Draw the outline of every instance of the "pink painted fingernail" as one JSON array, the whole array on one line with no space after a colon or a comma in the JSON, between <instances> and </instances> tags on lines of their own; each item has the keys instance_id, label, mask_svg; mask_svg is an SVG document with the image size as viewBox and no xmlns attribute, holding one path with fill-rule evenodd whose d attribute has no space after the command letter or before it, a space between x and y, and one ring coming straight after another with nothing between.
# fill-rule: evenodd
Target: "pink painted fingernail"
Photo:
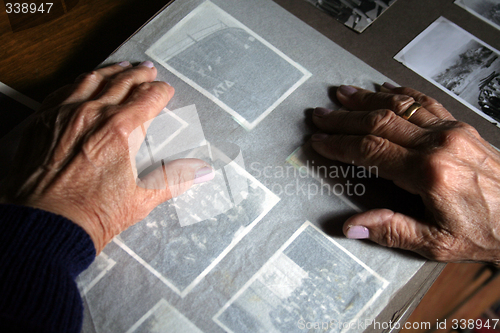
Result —
<instances>
[{"instance_id":1,"label":"pink painted fingernail","mask_svg":"<svg viewBox=\"0 0 500 333\"><path fill-rule=\"evenodd\" d=\"M315 142L319 142L324 140L328 138L329 136L326 134L315 134L311 137L311 141Z\"/></svg>"},{"instance_id":2,"label":"pink painted fingernail","mask_svg":"<svg viewBox=\"0 0 500 333\"><path fill-rule=\"evenodd\" d=\"M396 86L388 82L386 82L381 85L386 88L391 90L396 88Z\"/></svg>"},{"instance_id":3,"label":"pink painted fingernail","mask_svg":"<svg viewBox=\"0 0 500 333\"><path fill-rule=\"evenodd\" d=\"M120 66L125 67L126 67L130 66L130 62L128 61L123 61L117 64Z\"/></svg>"},{"instance_id":4,"label":"pink painted fingernail","mask_svg":"<svg viewBox=\"0 0 500 333\"><path fill-rule=\"evenodd\" d=\"M314 110L313 114L316 116L325 116L329 114L333 110L325 109L327 108L318 107Z\"/></svg>"},{"instance_id":5,"label":"pink painted fingernail","mask_svg":"<svg viewBox=\"0 0 500 333\"><path fill-rule=\"evenodd\" d=\"M363 226L350 226L347 231L347 233L346 237L350 239L368 239L369 237L369 229Z\"/></svg>"},{"instance_id":6,"label":"pink painted fingernail","mask_svg":"<svg viewBox=\"0 0 500 333\"><path fill-rule=\"evenodd\" d=\"M193 181L193 184L198 184L206 182L211 180L215 177L215 173L213 169L212 168L207 166L200 169L196 171L195 178Z\"/></svg>"},{"instance_id":7,"label":"pink painted fingernail","mask_svg":"<svg viewBox=\"0 0 500 333\"><path fill-rule=\"evenodd\" d=\"M359 90L351 86L343 85L339 87L339 91L342 95L346 96L350 96L358 91Z\"/></svg>"},{"instance_id":8,"label":"pink painted fingernail","mask_svg":"<svg viewBox=\"0 0 500 333\"><path fill-rule=\"evenodd\" d=\"M137 66L144 66L149 68L153 68L154 66L153 62L149 61L145 61L141 63Z\"/></svg>"}]
</instances>

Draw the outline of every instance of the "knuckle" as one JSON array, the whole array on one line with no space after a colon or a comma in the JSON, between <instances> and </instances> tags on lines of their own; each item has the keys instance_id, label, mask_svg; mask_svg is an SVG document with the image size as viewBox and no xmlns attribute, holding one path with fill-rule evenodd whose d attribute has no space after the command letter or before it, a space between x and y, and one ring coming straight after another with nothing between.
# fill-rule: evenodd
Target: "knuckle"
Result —
<instances>
[{"instance_id":1,"label":"knuckle","mask_svg":"<svg viewBox=\"0 0 500 333\"><path fill-rule=\"evenodd\" d=\"M435 152L425 157L423 161L423 170L424 180L422 184L426 189L427 192L432 193L436 191L441 192L445 189L450 188L448 187L454 183L449 180L454 175L453 169L453 165L449 165L448 158L439 152Z\"/></svg>"},{"instance_id":2,"label":"knuckle","mask_svg":"<svg viewBox=\"0 0 500 333\"><path fill-rule=\"evenodd\" d=\"M94 124L95 120L100 113L103 107L101 103L97 101L91 100L92 101L87 101L79 105L73 113L73 127L77 130L83 130L89 128ZM71 109L71 106L68 106L68 109ZM68 111L67 114L71 114Z\"/></svg>"},{"instance_id":3,"label":"knuckle","mask_svg":"<svg viewBox=\"0 0 500 333\"><path fill-rule=\"evenodd\" d=\"M89 84L101 81L103 78L102 74L99 72L94 70L94 71L87 73L85 73L77 77L77 80L76 78L75 83L84 84Z\"/></svg>"},{"instance_id":4,"label":"knuckle","mask_svg":"<svg viewBox=\"0 0 500 333\"><path fill-rule=\"evenodd\" d=\"M399 92L404 95L411 96L415 94L416 90L413 89L408 87L400 87L400 91Z\"/></svg>"},{"instance_id":5,"label":"knuckle","mask_svg":"<svg viewBox=\"0 0 500 333\"><path fill-rule=\"evenodd\" d=\"M384 109L382 110L371 111L367 114L364 119L367 129L372 133L380 133L384 129L390 126L396 120L397 116L394 112L388 109Z\"/></svg>"},{"instance_id":6,"label":"knuckle","mask_svg":"<svg viewBox=\"0 0 500 333\"><path fill-rule=\"evenodd\" d=\"M347 147L349 143L348 140L348 135L344 134L339 134L336 140L328 139L324 141L324 142L326 146L326 150L330 153L334 154L338 159L343 160L348 157L348 151L344 149L340 149L343 147Z\"/></svg>"},{"instance_id":7,"label":"knuckle","mask_svg":"<svg viewBox=\"0 0 500 333\"><path fill-rule=\"evenodd\" d=\"M389 225L384 232L383 241L387 247L394 248L399 248L400 246L400 236L396 228L395 228L391 225Z\"/></svg>"},{"instance_id":8,"label":"knuckle","mask_svg":"<svg viewBox=\"0 0 500 333\"><path fill-rule=\"evenodd\" d=\"M114 85L121 85L127 87L131 87L134 85L135 81L135 77L134 72L130 71L124 71L126 72L122 72L110 79L110 83Z\"/></svg>"},{"instance_id":9,"label":"knuckle","mask_svg":"<svg viewBox=\"0 0 500 333\"><path fill-rule=\"evenodd\" d=\"M442 107L442 104L440 103L435 99L426 95L421 94L417 99L419 103L427 107Z\"/></svg>"},{"instance_id":10,"label":"knuckle","mask_svg":"<svg viewBox=\"0 0 500 333\"><path fill-rule=\"evenodd\" d=\"M410 96L404 95L393 95L390 99L389 101L390 105L390 109L392 109L395 113L399 115L405 112L408 107L415 102L414 98Z\"/></svg>"},{"instance_id":11,"label":"knuckle","mask_svg":"<svg viewBox=\"0 0 500 333\"><path fill-rule=\"evenodd\" d=\"M393 214L393 216L385 226L385 228L381 231L383 232L382 237L382 241L385 246L393 248L410 248L411 246L407 239L408 239L409 231L405 227L405 225L400 223L395 219Z\"/></svg>"},{"instance_id":12,"label":"knuckle","mask_svg":"<svg viewBox=\"0 0 500 333\"><path fill-rule=\"evenodd\" d=\"M166 98L168 97L168 92L166 84L157 84L160 82L150 83L146 82L138 86L138 91L148 97L148 101L149 101L155 104L164 103Z\"/></svg>"},{"instance_id":13,"label":"knuckle","mask_svg":"<svg viewBox=\"0 0 500 333\"><path fill-rule=\"evenodd\" d=\"M131 123L129 119L125 115L125 113L116 113L112 118L110 124L112 134L120 141L128 143L129 137L134 129L131 129Z\"/></svg>"},{"instance_id":14,"label":"knuckle","mask_svg":"<svg viewBox=\"0 0 500 333\"><path fill-rule=\"evenodd\" d=\"M80 104L76 109L75 116L78 117L87 117L96 115L103 107L102 103L96 100L89 100L91 101L86 101Z\"/></svg>"},{"instance_id":15,"label":"knuckle","mask_svg":"<svg viewBox=\"0 0 500 333\"><path fill-rule=\"evenodd\" d=\"M469 133L476 137L476 138L480 137L480 135L478 131L472 126L466 123L458 121L456 124L457 128L463 132L463 134Z\"/></svg>"},{"instance_id":16,"label":"knuckle","mask_svg":"<svg viewBox=\"0 0 500 333\"><path fill-rule=\"evenodd\" d=\"M366 135L361 140L360 148L361 156L366 160L376 160L380 156L384 154L388 147L389 143L387 139L373 135Z\"/></svg>"},{"instance_id":17,"label":"knuckle","mask_svg":"<svg viewBox=\"0 0 500 333\"><path fill-rule=\"evenodd\" d=\"M439 134L438 145L444 149L449 151L454 152L469 144L471 138L471 134L475 136L476 134L478 135L477 131L471 126L465 123L461 122L454 122L453 127L442 130Z\"/></svg>"}]
</instances>

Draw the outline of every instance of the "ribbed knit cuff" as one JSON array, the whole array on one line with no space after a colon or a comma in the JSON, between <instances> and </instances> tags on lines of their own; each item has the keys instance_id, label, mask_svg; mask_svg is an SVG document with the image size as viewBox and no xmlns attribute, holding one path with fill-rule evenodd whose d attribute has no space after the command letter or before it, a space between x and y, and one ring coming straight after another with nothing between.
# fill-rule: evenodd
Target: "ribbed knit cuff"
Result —
<instances>
[{"instance_id":1,"label":"ribbed knit cuff","mask_svg":"<svg viewBox=\"0 0 500 333\"><path fill-rule=\"evenodd\" d=\"M0 205L0 325L0 331L4 322L17 326L11 328L31 329L41 332L78 332L81 328L83 313L82 301L74 280L76 276L88 267L94 259L96 254L93 242L87 233L80 227L64 217L34 208L12 205Z\"/></svg>"}]
</instances>

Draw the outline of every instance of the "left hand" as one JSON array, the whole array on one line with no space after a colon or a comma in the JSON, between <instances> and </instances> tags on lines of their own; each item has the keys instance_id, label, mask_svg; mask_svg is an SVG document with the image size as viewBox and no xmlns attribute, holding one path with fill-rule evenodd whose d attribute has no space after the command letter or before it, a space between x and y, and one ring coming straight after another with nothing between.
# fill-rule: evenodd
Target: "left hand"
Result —
<instances>
[{"instance_id":1,"label":"left hand","mask_svg":"<svg viewBox=\"0 0 500 333\"><path fill-rule=\"evenodd\" d=\"M148 215L151 210L159 204L186 191L194 183L209 180L211 169L206 162L196 159L183 159L174 161L154 171L144 179L138 179L135 167L135 156L144 137L144 123L158 115L174 94L174 89L165 82L154 81L157 73L151 61L132 67L127 61L122 63L102 68L81 76L72 84L57 91L45 100L21 142L10 177L10 183L3 190L0 201L35 207L64 216L80 226L89 234L93 241L98 254L113 237ZM165 186L157 186L158 182Z\"/></svg>"}]
</instances>

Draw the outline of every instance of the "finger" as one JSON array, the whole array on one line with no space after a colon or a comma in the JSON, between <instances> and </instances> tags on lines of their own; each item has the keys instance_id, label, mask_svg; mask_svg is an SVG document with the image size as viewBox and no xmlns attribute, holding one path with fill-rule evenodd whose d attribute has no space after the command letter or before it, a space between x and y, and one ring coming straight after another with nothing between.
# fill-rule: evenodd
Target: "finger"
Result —
<instances>
[{"instance_id":1,"label":"finger","mask_svg":"<svg viewBox=\"0 0 500 333\"><path fill-rule=\"evenodd\" d=\"M439 235L437 228L433 227L426 223L405 215L386 209L376 209L361 213L353 216L346 221L343 226L343 231L347 238L354 239L369 239L383 246L408 250L413 251L432 259L438 258L439 254L439 248L443 246L439 243L437 235Z\"/></svg>"},{"instance_id":2,"label":"finger","mask_svg":"<svg viewBox=\"0 0 500 333\"><path fill-rule=\"evenodd\" d=\"M384 83L382 86L386 92L397 94L401 94L406 95L412 97L419 103L428 111L433 114L440 119L447 120L456 120L449 112L445 107L436 100L414 89L406 87L395 87L390 84Z\"/></svg>"},{"instance_id":3,"label":"finger","mask_svg":"<svg viewBox=\"0 0 500 333\"><path fill-rule=\"evenodd\" d=\"M126 70L115 75L108 80L102 90L96 98L96 99L105 104L117 105L122 103L133 91L136 87L145 82L151 82L155 80L157 73L157 71L152 62L146 61L135 67Z\"/></svg>"},{"instance_id":4,"label":"finger","mask_svg":"<svg viewBox=\"0 0 500 333\"><path fill-rule=\"evenodd\" d=\"M351 135L337 135L315 134L311 139L313 149L323 156L330 159L365 167L377 167L379 173L382 177L393 181L399 186L412 193L416 193L418 188L415 184L415 176L413 173L413 168L409 168L412 158L410 151L386 139L372 135L361 136Z\"/></svg>"},{"instance_id":5,"label":"finger","mask_svg":"<svg viewBox=\"0 0 500 333\"><path fill-rule=\"evenodd\" d=\"M371 134L385 138L401 146L410 147L415 146L425 134L425 130L418 126L405 120L389 110L385 109L370 111L366 111L352 112L344 110L334 111L322 108L316 108L313 113L313 121L319 129L325 132L335 134L367 135Z\"/></svg>"},{"instance_id":6,"label":"finger","mask_svg":"<svg viewBox=\"0 0 500 333\"><path fill-rule=\"evenodd\" d=\"M356 111L368 111L380 109L388 109L394 111L398 116L402 116L405 112L416 100L412 97L407 95L381 92L376 93L363 89L350 86L340 86L337 90L337 97L342 104L351 110ZM425 126L431 123L435 123L439 120L436 116L422 107L411 117L411 122L419 126Z\"/></svg>"},{"instance_id":7,"label":"finger","mask_svg":"<svg viewBox=\"0 0 500 333\"><path fill-rule=\"evenodd\" d=\"M135 166L135 156L143 141L147 131L146 127L151 121L155 117L161 112L174 93L174 89L164 82L154 82L150 83L144 83L137 87L124 104L105 108L106 116L100 119L100 125L94 128L92 135L85 143L96 152L106 149L110 144L117 144L123 146L127 150L133 166ZM83 108L81 112L87 118L95 118L95 114L102 112L102 108L93 108L89 110ZM99 102L93 101L94 104Z\"/></svg>"},{"instance_id":8,"label":"finger","mask_svg":"<svg viewBox=\"0 0 500 333\"><path fill-rule=\"evenodd\" d=\"M115 117L125 131L131 132L131 131L140 126L147 126L143 128L144 135L152 119L158 115L162 111L173 96L175 91L173 87L164 82L155 81L150 83L143 83L136 88L123 104L115 109Z\"/></svg>"},{"instance_id":9,"label":"finger","mask_svg":"<svg viewBox=\"0 0 500 333\"><path fill-rule=\"evenodd\" d=\"M162 190L156 198L157 204L178 196L185 192L195 184L198 184L212 180L215 175L214 170L203 160L189 158L176 160L164 165L163 160L161 166L157 168L152 172L138 180L138 186L145 189L152 190Z\"/></svg>"},{"instance_id":10,"label":"finger","mask_svg":"<svg viewBox=\"0 0 500 333\"><path fill-rule=\"evenodd\" d=\"M120 63L98 69L91 72L80 75L71 86L73 89L72 93L63 101L64 104L77 103L92 99L98 95L111 77L127 70L132 65L127 61L120 62Z\"/></svg>"}]
</instances>

